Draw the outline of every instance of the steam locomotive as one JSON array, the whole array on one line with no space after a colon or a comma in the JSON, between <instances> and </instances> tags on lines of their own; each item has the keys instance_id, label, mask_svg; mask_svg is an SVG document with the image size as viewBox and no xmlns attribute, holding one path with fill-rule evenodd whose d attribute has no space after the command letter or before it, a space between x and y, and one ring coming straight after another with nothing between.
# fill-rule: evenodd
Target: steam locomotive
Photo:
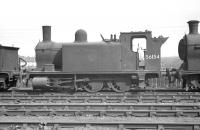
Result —
<instances>
[{"instance_id":1,"label":"steam locomotive","mask_svg":"<svg viewBox=\"0 0 200 130\"><path fill-rule=\"evenodd\" d=\"M184 36L180 41L179 43L178 50L179 56L183 63L180 68L179 73L180 76L183 83L183 87L185 88L192 89L200 89L200 35L198 32L198 25L199 21L193 20L188 22L189 26L189 34Z\"/></svg>"},{"instance_id":2,"label":"steam locomotive","mask_svg":"<svg viewBox=\"0 0 200 130\"><path fill-rule=\"evenodd\" d=\"M155 85L150 83L151 79L159 79L162 77L161 66L160 48L167 39L167 37L160 36L153 39L151 31L137 32L121 32L118 40L115 35L111 35L110 39L104 39L102 35L102 42L87 42L87 33L83 29L76 31L75 36L75 41L67 43L59 43L51 41L51 26L42 26L43 34L43 41L39 42L35 48L37 68L26 72L26 82L21 82L27 87L31 87L34 89L46 89L63 88L71 90L84 90L88 92L97 92L103 90L112 90L116 92L124 92L139 86L140 87L145 87ZM198 33L198 21L188 21L189 25L190 33L181 39L179 45L179 56L183 63L180 70L176 70L177 74L170 74L167 70L168 77L173 76L178 78L183 84L183 87L199 88L200 67L198 63L200 62L199 52L200 46L200 36ZM0 87L7 87L12 86L9 84L16 84L16 80L20 78L19 74L15 75L15 71L19 72L18 53L17 55L18 48L0 46L3 50L0 49L1 54L3 52L2 58L0 59L2 64L8 64L7 68L0 66ZM142 38L146 39L146 47L143 51L144 59L140 59L139 51L133 51L134 45L133 47L132 41L138 38ZM12 55L8 57L13 57L9 63L9 59L5 58L8 55ZM5 70L10 70L12 74L8 72L5 73ZM16 63L11 65L10 63Z\"/></svg>"},{"instance_id":3,"label":"steam locomotive","mask_svg":"<svg viewBox=\"0 0 200 130\"><path fill-rule=\"evenodd\" d=\"M152 38L152 35L150 31L140 32L121 32L118 40L115 35L108 39L104 39L102 36L102 42L87 42L87 35L86 31L82 30L76 31L75 36L75 41L70 43L58 43L51 41L51 26L43 26L43 41L38 43L35 49L36 57L37 69L33 71L27 73L29 81L28 85L32 86L34 89L49 88L66 88L76 90L85 90L88 92L97 92L104 89L110 89L117 92L122 92L129 91L133 87L140 85L144 85L148 84L148 80L152 78L159 78L160 74L160 48L163 43L168 39L161 36L157 38ZM132 50L133 46L131 41L136 38L142 38L146 39L146 49L144 50L145 60L143 65L140 64L139 53Z\"/></svg>"}]
</instances>

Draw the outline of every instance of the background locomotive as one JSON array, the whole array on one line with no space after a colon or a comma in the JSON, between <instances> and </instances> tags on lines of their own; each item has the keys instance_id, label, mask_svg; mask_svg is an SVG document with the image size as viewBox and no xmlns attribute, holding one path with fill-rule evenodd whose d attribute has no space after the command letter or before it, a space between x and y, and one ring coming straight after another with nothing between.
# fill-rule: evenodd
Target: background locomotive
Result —
<instances>
[{"instance_id":1,"label":"background locomotive","mask_svg":"<svg viewBox=\"0 0 200 130\"><path fill-rule=\"evenodd\" d=\"M51 41L51 26L43 26L43 41L38 43L35 49L36 56L37 70L28 72L29 81L28 85L32 86L34 89L41 88L61 87L74 89L76 90L83 89L89 92L95 92L99 91L103 89L111 89L117 92L122 92L130 90L131 87L149 85L148 80L154 78L158 78L160 75L160 59L161 61L160 52L161 45L168 39L161 36L157 38L152 38L151 31L139 32L125 32L121 33L118 40L115 35L108 40L103 39L103 42L87 42L87 35L86 31L82 30L78 30L75 34L75 41L71 43L58 43ZM146 48L144 52L145 57L143 66L140 65L139 55L138 52L132 51L132 40L135 38L146 38Z\"/></svg>"},{"instance_id":2,"label":"background locomotive","mask_svg":"<svg viewBox=\"0 0 200 130\"><path fill-rule=\"evenodd\" d=\"M198 25L199 21L193 20L188 22L189 26L189 34L186 35L180 40L178 50L180 59L184 62L183 63L180 68L180 72L181 78L183 81L183 87L190 89L200 89L200 50L200 35L198 32Z\"/></svg>"}]
</instances>

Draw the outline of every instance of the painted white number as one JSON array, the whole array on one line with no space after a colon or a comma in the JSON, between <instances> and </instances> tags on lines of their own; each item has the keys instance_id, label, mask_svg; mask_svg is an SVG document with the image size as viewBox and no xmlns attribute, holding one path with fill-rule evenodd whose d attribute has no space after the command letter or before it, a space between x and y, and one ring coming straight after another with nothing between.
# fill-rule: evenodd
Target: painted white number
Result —
<instances>
[{"instance_id":1,"label":"painted white number","mask_svg":"<svg viewBox=\"0 0 200 130\"><path fill-rule=\"evenodd\" d=\"M161 57L158 55L153 54L151 55L147 55L146 54L145 59L159 59Z\"/></svg>"}]
</instances>

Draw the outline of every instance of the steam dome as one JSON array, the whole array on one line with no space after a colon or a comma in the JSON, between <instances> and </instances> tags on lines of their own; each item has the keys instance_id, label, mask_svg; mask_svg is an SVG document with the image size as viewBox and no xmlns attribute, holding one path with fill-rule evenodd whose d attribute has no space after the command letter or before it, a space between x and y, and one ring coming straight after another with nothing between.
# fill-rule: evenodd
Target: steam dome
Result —
<instances>
[{"instance_id":1,"label":"steam dome","mask_svg":"<svg viewBox=\"0 0 200 130\"><path fill-rule=\"evenodd\" d=\"M87 42L87 34L85 30L81 29L80 29L76 31L75 36L75 42Z\"/></svg>"}]
</instances>

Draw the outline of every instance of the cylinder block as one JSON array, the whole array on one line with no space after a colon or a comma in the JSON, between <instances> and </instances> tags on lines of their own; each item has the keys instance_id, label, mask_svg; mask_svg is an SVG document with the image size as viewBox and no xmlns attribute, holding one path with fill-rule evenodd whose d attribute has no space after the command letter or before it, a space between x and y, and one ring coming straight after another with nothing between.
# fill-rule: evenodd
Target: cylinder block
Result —
<instances>
[{"instance_id":1,"label":"cylinder block","mask_svg":"<svg viewBox=\"0 0 200 130\"><path fill-rule=\"evenodd\" d=\"M47 77L34 77L32 80L32 87L35 89L39 89L44 88L48 86L49 80Z\"/></svg>"}]
</instances>

